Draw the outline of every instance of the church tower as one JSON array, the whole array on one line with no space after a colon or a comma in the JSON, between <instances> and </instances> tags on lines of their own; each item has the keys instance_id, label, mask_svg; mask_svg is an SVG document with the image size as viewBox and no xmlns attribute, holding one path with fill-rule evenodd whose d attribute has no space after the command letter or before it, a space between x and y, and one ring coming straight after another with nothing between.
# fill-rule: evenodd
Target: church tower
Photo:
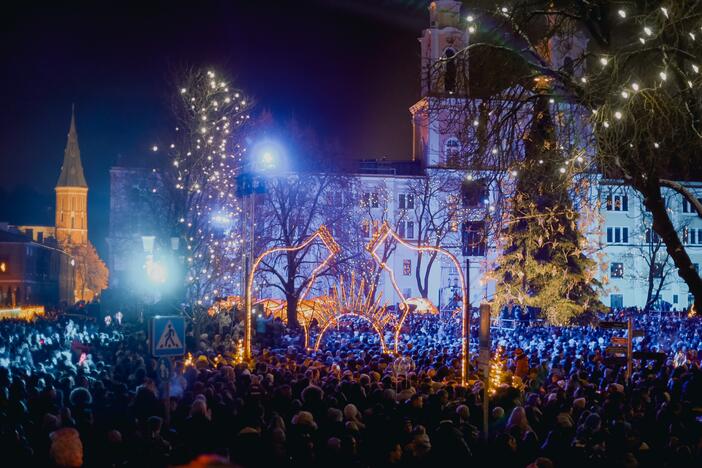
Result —
<instances>
[{"instance_id":1,"label":"church tower","mask_svg":"<svg viewBox=\"0 0 702 468\"><path fill-rule=\"evenodd\" d=\"M66 147L64 153L64 159L59 179L55 188L56 196L56 238L59 243L73 245L84 245L88 243L87 220L87 199L88 187L84 175L81 160L75 121L75 110L73 109Z\"/></svg>"},{"instance_id":2,"label":"church tower","mask_svg":"<svg viewBox=\"0 0 702 468\"><path fill-rule=\"evenodd\" d=\"M468 72L466 56L462 51L467 46L472 27L461 16L461 2L453 0L435 0L429 4L429 25L418 39L420 45L421 63L421 99L410 108L413 133L413 145L412 154L413 160L422 160L425 169L450 165L452 161L460 152L461 143L457 137L452 115L452 106L460 105L461 100L466 98L468 87Z\"/></svg>"}]
</instances>

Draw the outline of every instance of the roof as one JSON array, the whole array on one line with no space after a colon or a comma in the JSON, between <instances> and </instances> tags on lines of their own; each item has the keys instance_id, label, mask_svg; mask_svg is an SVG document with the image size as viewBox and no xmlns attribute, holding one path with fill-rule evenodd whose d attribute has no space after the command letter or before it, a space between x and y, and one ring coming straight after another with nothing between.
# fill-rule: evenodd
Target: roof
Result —
<instances>
[{"instance_id":1,"label":"roof","mask_svg":"<svg viewBox=\"0 0 702 468\"><path fill-rule=\"evenodd\" d=\"M6 230L0 230L0 242L20 243L31 242L31 238L24 233Z\"/></svg>"},{"instance_id":2,"label":"roof","mask_svg":"<svg viewBox=\"0 0 702 468\"><path fill-rule=\"evenodd\" d=\"M65 147L63 164L61 169L61 173L56 186L59 187L88 187L85 179L80 156L80 152L75 122L75 113L73 109L66 147Z\"/></svg>"}]
</instances>

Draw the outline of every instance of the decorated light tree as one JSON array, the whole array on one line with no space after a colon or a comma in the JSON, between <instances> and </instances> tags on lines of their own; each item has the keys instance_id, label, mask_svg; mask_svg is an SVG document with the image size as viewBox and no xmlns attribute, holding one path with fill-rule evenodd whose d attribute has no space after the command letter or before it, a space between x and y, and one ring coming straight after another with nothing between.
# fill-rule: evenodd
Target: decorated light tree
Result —
<instances>
[{"instance_id":1,"label":"decorated light tree","mask_svg":"<svg viewBox=\"0 0 702 468\"><path fill-rule=\"evenodd\" d=\"M241 210L236 195L236 178L239 173L246 150L245 140L252 101L227 79L210 70L194 68L187 70L176 77L172 109L175 124L173 136L162 145L168 157L161 172L163 196L167 201L168 211L165 215L171 227L171 236L179 237L184 243L184 268L187 299L193 304L210 300L213 296L230 294L239 291L241 241L238 228ZM159 145L154 145L153 150L159 152Z\"/></svg>"},{"instance_id":2,"label":"decorated light tree","mask_svg":"<svg viewBox=\"0 0 702 468\"><path fill-rule=\"evenodd\" d=\"M563 159L556 141L555 129L547 97L544 90L536 96L531 125L524 142L524 156L516 176L516 187L511 204L511 216L504 231L502 240L504 251L498 259L497 282L495 301L498 307L516 305L541 309L543 316L552 323L562 324L579 315L589 308L599 308L597 282L594 278L595 262L584 255L586 240L578 228L578 213L573 207L569 187L567 171L561 171Z\"/></svg>"}]
</instances>

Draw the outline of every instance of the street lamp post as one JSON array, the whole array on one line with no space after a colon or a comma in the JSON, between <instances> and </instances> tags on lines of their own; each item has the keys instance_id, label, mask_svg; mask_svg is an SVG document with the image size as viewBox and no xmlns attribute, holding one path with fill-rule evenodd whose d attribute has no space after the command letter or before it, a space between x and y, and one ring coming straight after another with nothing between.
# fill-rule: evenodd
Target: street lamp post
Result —
<instances>
[{"instance_id":1,"label":"street lamp post","mask_svg":"<svg viewBox=\"0 0 702 468\"><path fill-rule=\"evenodd\" d=\"M265 193L265 185L261 179L262 173L270 173L277 169L281 151L280 146L270 141L263 141L254 147L253 154L255 159L247 161L245 170L237 179L237 194L244 204L242 228L243 254L243 272L241 284L244 291L245 324L244 337L244 359L250 359L252 354L252 292L248 286L253 284L252 277L253 273L255 230L255 198L257 194Z\"/></svg>"}]
</instances>

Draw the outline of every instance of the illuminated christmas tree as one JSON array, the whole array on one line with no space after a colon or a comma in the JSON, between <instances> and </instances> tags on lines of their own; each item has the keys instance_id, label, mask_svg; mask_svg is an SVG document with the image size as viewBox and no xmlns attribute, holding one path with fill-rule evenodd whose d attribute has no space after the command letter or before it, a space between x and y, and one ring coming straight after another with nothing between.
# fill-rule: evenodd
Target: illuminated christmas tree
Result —
<instances>
[{"instance_id":1,"label":"illuminated christmas tree","mask_svg":"<svg viewBox=\"0 0 702 468\"><path fill-rule=\"evenodd\" d=\"M495 299L500 306L516 305L541 309L542 315L552 323L565 323L588 309L599 306L597 289L600 284L594 279L595 263L584 255L583 250L586 241L578 228L578 212L574 209L569 190L567 171L561 171L563 160L555 140L555 128L546 94L537 94L530 128L524 143L524 159L517 174L515 194L511 204L511 216L503 233L504 252L498 260L498 282Z\"/></svg>"}]
</instances>

